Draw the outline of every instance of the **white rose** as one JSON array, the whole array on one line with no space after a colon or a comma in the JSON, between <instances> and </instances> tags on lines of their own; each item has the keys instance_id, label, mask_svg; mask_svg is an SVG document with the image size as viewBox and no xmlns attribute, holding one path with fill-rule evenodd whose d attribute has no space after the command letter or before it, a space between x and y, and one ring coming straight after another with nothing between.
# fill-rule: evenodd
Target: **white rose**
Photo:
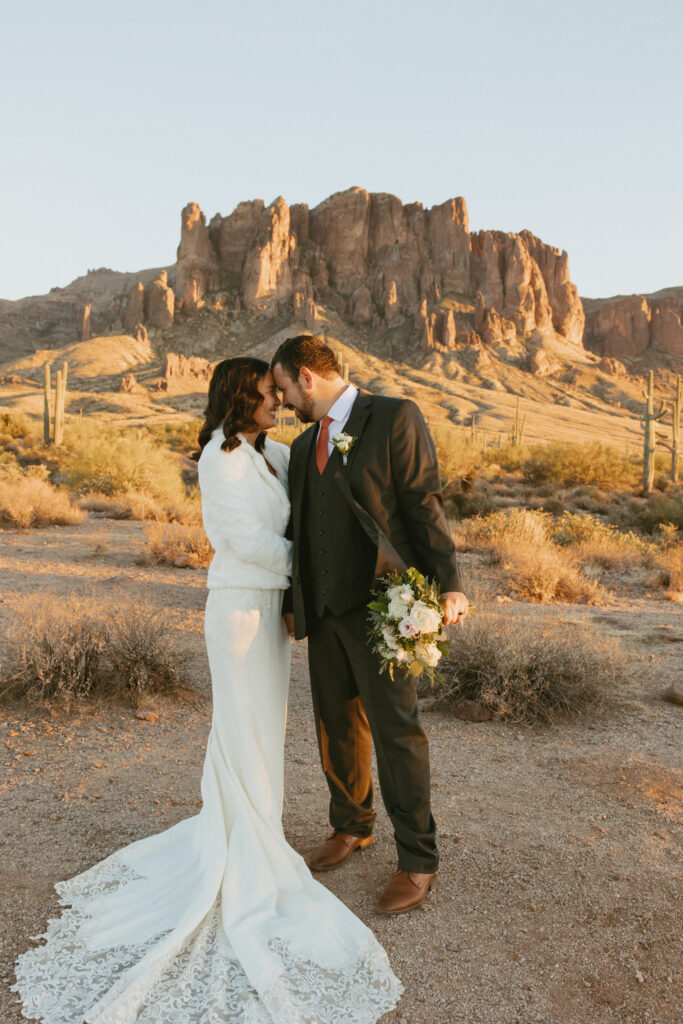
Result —
<instances>
[{"instance_id":1,"label":"white rose","mask_svg":"<svg viewBox=\"0 0 683 1024\"><path fill-rule=\"evenodd\" d=\"M411 608L410 618L416 628L417 632L425 634L437 632L440 628L442 620L442 616L441 612L421 601L416 601Z\"/></svg>"},{"instance_id":2,"label":"white rose","mask_svg":"<svg viewBox=\"0 0 683 1024\"><path fill-rule=\"evenodd\" d=\"M398 645L393 630L388 626L383 628L382 634L387 648L393 651L397 649Z\"/></svg>"},{"instance_id":3,"label":"white rose","mask_svg":"<svg viewBox=\"0 0 683 1024\"><path fill-rule=\"evenodd\" d=\"M395 620L399 620L404 618L408 610L408 606L398 597L390 600L388 611L389 616Z\"/></svg>"},{"instance_id":4,"label":"white rose","mask_svg":"<svg viewBox=\"0 0 683 1024\"><path fill-rule=\"evenodd\" d=\"M403 663L409 660L410 656L405 650L401 648L397 648L393 653L393 660L398 663Z\"/></svg>"},{"instance_id":5,"label":"white rose","mask_svg":"<svg viewBox=\"0 0 683 1024\"><path fill-rule=\"evenodd\" d=\"M426 665L432 668L436 667L441 657L441 653L435 644L417 644L415 650L415 656Z\"/></svg>"},{"instance_id":6,"label":"white rose","mask_svg":"<svg viewBox=\"0 0 683 1024\"><path fill-rule=\"evenodd\" d=\"M400 600L407 605L413 604L414 598L414 593L411 587L407 585L399 585L389 589L387 592L387 597L389 601L396 600Z\"/></svg>"}]
</instances>

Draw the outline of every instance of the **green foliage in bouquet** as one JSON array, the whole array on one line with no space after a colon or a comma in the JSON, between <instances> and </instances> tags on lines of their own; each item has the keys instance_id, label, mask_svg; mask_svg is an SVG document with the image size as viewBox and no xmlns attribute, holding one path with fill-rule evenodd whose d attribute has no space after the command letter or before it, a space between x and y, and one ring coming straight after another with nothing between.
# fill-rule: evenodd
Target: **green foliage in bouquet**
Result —
<instances>
[{"instance_id":1,"label":"green foliage in bouquet","mask_svg":"<svg viewBox=\"0 0 683 1024\"><path fill-rule=\"evenodd\" d=\"M443 612L439 599L439 587L414 568L410 568L400 575L396 570L379 578L371 592L372 600L369 604L369 635L373 650L378 654L381 663L380 672L388 672L393 681L396 668L404 670L417 679L426 673L432 685L437 677L435 670L442 656L447 650L447 637L443 627Z\"/></svg>"}]
</instances>

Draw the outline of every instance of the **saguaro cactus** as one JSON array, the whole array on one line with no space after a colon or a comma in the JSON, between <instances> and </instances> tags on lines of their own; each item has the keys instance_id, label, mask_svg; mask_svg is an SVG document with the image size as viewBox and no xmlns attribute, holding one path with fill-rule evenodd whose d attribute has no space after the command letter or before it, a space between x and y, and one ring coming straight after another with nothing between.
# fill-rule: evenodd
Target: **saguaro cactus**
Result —
<instances>
[{"instance_id":1,"label":"saguaro cactus","mask_svg":"<svg viewBox=\"0 0 683 1024\"><path fill-rule=\"evenodd\" d=\"M671 427L671 440L667 441L663 436L657 436L656 441L661 444L671 452L671 463L670 478L672 482L678 482L679 476L679 460L680 448L679 443L682 390L681 375L676 376L676 392L673 401L667 403L667 407L671 412L672 416Z\"/></svg>"},{"instance_id":2,"label":"saguaro cactus","mask_svg":"<svg viewBox=\"0 0 683 1024\"><path fill-rule=\"evenodd\" d=\"M679 476L679 460L680 450L679 441L681 409L681 403L683 395L683 390L681 376L677 374L676 381L676 395L672 405L672 439L671 450L672 454L671 475L672 482L678 482Z\"/></svg>"},{"instance_id":3,"label":"saguaro cactus","mask_svg":"<svg viewBox=\"0 0 683 1024\"><path fill-rule=\"evenodd\" d=\"M666 404L662 401L659 411L655 413L654 408L654 382L653 371L651 369L648 376L648 389L642 392L646 400L646 405L642 421L644 431L643 466L643 494L650 494L654 485L655 470L656 436L656 424L666 413L667 409Z\"/></svg>"},{"instance_id":4,"label":"saguaro cactus","mask_svg":"<svg viewBox=\"0 0 683 1024\"><path fill-rule=\"evenodd\" d=\"M50 404L51 394L51 372L48 364L45 368L44 401L44 416L43 420L45 444L53 443L58 446L63 442L65 401L67 388L68 362L64 361L61 371L57 371L55 385L55 407L53 424L51 420Z\"/></svg>"},{"instance_id":5,"label":"saguaro cactus","mask_svg":"<svg viewBox=\"0 0 683 1024\"><path fill-rule=\"evenodd\" d=\"M54 441L55 445L59 445L63 442L64 426L64 414L67 385L68 363L64 362L61 371L58 371L56 377L54 432Z\"/></svg>"},{"instance_id":6,"label":"saguaro cactus","mask_svg":"<svg viewBox=\"0 0 683 1024\"><path fill-rule=\"evenodd\" d=\"M513 446L517 446L521 445L523 440L526 415L520 417L520 399L517 397L515 418L509 437L510 442Z\"/></svg>"},{"instance_id":7,"label":"saguaro cactus","mask_svg":"<svg viewBox=\"0 0 683 1024\"><path fill-rule=\"evenodd\" d=\"M51 442L51 418L50 405L51 383L51 372L49 364L45 364L45 371L44 394L44 414L43 418L44 436L44 443L48 446Z\"/></svg>"}]
</instances>

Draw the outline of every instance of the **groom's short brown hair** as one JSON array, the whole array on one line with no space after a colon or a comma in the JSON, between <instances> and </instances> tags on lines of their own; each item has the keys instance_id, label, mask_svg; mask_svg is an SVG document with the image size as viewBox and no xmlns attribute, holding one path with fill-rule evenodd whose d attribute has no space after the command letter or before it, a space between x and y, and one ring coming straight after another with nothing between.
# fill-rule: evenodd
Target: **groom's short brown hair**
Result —
<instances>
[{"instance_id":1,"label":"groom's short brown hair","mask_svg":"<svg viewBox=\"0 0 683 1024\"><path fill-rule=\"evenodd\" d=\"M279 346L271 361L271 369L278 363L291 379L297 382L302 367L306 367L320 376L327 379L341 375L341 369L334 351L329 347L320 335L299 335L287 339Z\"/></svg>"}]
</instances>

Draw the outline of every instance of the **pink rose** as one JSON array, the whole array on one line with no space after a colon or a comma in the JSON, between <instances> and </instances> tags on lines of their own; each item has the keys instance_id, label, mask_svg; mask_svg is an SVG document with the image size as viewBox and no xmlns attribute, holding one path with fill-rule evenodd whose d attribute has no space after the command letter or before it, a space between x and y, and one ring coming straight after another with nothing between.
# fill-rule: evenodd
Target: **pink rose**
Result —
<instances>
[{"instance_id":1,"label":"pink rose","mask_svg":"<svg viewBox=\"0 0 683 1024\"><path fill-rule=\"evenodd\" d=\"M398 623L398 629L400 633L404 638L409 639L413 638L418 634L418 630L416 626L409 617L405 617Z\"/></svg>"}]
</instances>

